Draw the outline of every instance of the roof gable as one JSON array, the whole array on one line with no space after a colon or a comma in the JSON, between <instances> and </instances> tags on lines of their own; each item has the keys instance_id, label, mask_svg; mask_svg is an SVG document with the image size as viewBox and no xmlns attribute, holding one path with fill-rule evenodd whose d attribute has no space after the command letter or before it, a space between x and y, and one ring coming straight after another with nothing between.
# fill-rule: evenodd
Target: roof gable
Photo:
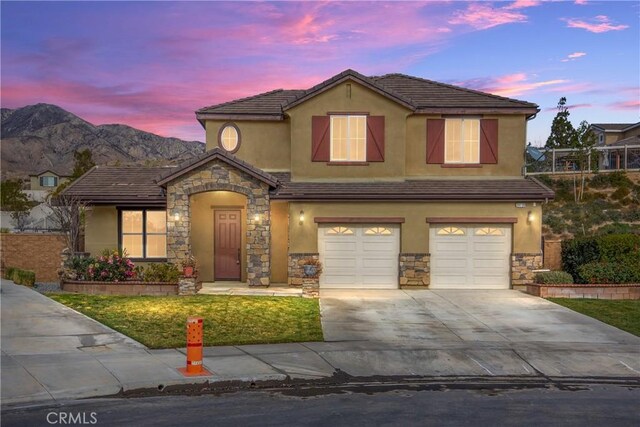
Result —
<instances>
[{"instance_id":1,"label":"roof gable","mask_svg":"<svg viewBox=\"0 0 640 427\"><path fill-rule=\"evenodd\" d=\"M158 177L157 184L163 186L181 176L213 161L219 160L229 165L246 173L260 181L265 183L271 187L276 187L278 183L278 179L264 171L255 167L218 147L217 147L200 155L166 172Z\"/></svg>"}]
</instances>

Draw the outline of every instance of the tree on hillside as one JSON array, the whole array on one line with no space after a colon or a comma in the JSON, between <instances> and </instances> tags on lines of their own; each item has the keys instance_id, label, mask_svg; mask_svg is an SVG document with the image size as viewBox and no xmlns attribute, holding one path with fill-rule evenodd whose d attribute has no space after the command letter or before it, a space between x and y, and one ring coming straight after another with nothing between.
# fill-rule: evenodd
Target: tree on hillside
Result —
<instances>
[{"instance_id":1,"label":"tree on hillside","mask_svg":"<svg viewBox=\"0 0 640 427\"><path fill-rule=\"evenodd\" d=\"M67 181L61 184L53 191L53 195L57 196L74 181L90 170L90 169L96 165L93 159L91 150L87 148L79 151L77 149L74 153L74 166L71 178Z\"/></svg>"},{"instance_id":2,"label":"tree on hillside","mask_svg":"<svg viewBox=\"0 0 640 427\"><path fill-rule=\"evenodd\" d=\"M93 159L91 150L87 148L83 150L74 152L74 162L75 160L74 168L72 174L72 181L78 178L91 169L95 164Z\"/></svg>"},{"instance_id":3,"label":"tree on hillside","mask_svg":"<svg viewBox=\"0 0 640 427\"><path fill-rule=\"evenodd\" d=\"M566 97L561 97L557 106L558 112L552 122L551 129L551 133L546 142L545 147L548 148L571 148L571 141L575 134L575 130L569 119L569 110L566 104Z\"/></svg>"}]
</instances>

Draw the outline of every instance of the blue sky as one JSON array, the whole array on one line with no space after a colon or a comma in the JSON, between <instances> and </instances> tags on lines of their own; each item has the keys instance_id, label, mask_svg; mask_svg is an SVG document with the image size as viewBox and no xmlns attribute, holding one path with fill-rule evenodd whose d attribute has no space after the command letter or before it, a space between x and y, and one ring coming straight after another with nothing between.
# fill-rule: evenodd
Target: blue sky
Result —
<instances>
[{"instance_id":1,"label":"blue sky","mask_svg":"<svg viewBox=\"0 0 640 427\"><path fill-rule=\"evenodd\" d=\"M529 142L544 145L559 97L566 95L573 123L634 122L640 120L640 1L550 1L521 0L506 2L175 2L1 2L1 105L10 109L39 102L54 103L96 124L123 123L159 134L204 141L204 132L194 118L194 109L277 88L305 89L349 67L369 76L398 72L477 89L539 104L542 112L529 125Z\"/></svg>"}]
</instances>

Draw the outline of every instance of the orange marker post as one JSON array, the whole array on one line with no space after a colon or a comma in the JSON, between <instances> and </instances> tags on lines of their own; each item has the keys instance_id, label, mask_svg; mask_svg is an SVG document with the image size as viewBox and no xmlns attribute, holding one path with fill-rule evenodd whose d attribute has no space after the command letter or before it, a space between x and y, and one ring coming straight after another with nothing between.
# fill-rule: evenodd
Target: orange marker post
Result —
<instances>
[{"instance_id":1,"label":"orange marker post","mask_svg":"<svg viewBox=\"0 0 640 427\"><path fill-rule=\"evenodd\" d=\"M208 376L212 375L210 372L203 368L202 359L203 361L203 319L200 317L188 317L187 322L187 357L186 368L177 368L184 376Z\"/></svg>"}]
</instances>

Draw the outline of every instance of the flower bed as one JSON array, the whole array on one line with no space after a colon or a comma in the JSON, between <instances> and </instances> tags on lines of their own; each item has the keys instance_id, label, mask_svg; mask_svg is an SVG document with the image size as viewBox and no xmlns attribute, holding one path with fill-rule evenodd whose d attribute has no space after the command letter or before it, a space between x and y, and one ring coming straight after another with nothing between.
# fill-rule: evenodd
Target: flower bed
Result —
<instances>
[{"instance_id":1,"label":"flower bed","mask_svg":"<svg viewBox=\"0 0 640 427\"><path fill-rule=\"evenodd\" d=\"M640 284L529 284L526 288L527 293L544 298L574 298L597 299L622 300L640 300Z\"/></svg>"},{"instance_id":2,"label":"flower bed","mask_svg":"<svg viewBox=\"0 0 640 427\"><path fill-rule=\"evenodd\" d=\"M118 282L90 281L64 280L61 284L61 289L66 292L78 293L96 295L136 295L161 296L178 295L179 283L159 282L128 281Z\"/></svg>"}]
</instances>

